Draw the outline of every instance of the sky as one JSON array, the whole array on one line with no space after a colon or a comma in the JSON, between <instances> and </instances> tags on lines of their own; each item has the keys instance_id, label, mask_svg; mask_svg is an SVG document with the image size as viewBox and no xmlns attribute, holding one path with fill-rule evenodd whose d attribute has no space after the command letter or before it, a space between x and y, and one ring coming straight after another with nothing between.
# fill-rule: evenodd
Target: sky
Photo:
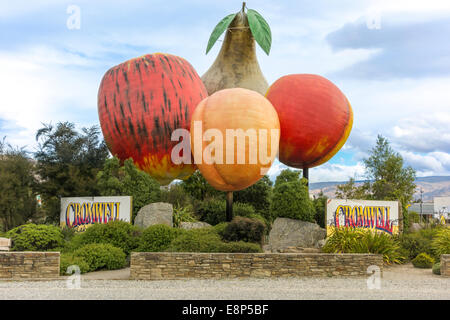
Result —
<instances>
[{"instance_id":1,"label":"sky","mask_svg":"<svg viewBox=\"0 0 450 320\"><path fill-rule=\"evenodd\" d=\"M418 176L450 175L450 1L446 0L377 0L312 0L272 1L256 0L247 2L247 7L258 11L269 23L272 33L272 47L269 57L258 47L257 54L261 68L268 82L272 83L283 75L295 73L311 73L326 77L338 86L351 103L354 114L353 129L344 147L327 163L309 170L311 182L328 181L344 181L350 178L364 179L363 160L374 145L378 134L387 138L394 149L402 155L406 164L416 169ZM109 68L130 59L147 53L164 52L180 56L188 60L201 76L213 62L220 48L220 40L206 56L206 46L210 35L216 24L225 16L240 10L243 2L234 0L199 0L179 1L148 0L70 1L60 0L12 1L0 0L0 137L17 146L24 146L31 152L36 150L35 133L45 122L73 121L79 128L99 124L97 109L97 92L102 77ZM286 167L277 160L269 172L272 177Z\"/></svg>"}]
</instances>

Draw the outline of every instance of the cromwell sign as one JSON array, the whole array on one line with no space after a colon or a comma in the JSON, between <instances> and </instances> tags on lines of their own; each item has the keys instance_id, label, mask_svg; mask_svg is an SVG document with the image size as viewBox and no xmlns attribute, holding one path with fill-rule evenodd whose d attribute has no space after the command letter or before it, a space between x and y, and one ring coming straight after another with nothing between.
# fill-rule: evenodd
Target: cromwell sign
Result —
<instances>
[{"instance_id":1,"label":"cromwell sign","mask_svg":"<svg viewBox=\"0 0 450 320\"><path fill-rule=\"evenodd\" d=\"M371 229L391 234L395 234L399 232L399 205L397 201L382 201L330 199L327 202L327 233L330 234L333 228L348 227Z\"/></svg>"},{"instance_id":2,"label":"cromwell sign","mask_svg":"<svg viewBox=\"0 0 450 320\"><path fill-rule=\"evenodd\" d=\"M128 222L131 222L132 202L132 198L129 196L119 196L115 197L79 197L61 198L61 206L60 225L69 227L79 231L83 231L90 225L97 223L106 223L110 221L120 220Z\"/></svg>"}]
</instances>

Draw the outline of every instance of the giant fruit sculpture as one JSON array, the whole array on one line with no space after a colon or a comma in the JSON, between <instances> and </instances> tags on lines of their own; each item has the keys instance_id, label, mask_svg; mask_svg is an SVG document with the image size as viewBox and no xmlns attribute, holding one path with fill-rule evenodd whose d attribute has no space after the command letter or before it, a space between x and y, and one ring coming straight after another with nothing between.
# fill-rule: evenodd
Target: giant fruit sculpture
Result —
<instances>
[{"instance_id":1,"label":"giant fruit sculpture","mask_svg":"<svg viewBox=\"0 0 450 320\"><path fill-rule=\"evenodd\" d=\"M324 163L337 153L344 144L350 133L353 121L353 114L351 106L344 94L330 81L318 75L304 74L294 74L282 77L272 84L268 91L266 96L276 109L280 120L281 131L279 155L279 160L286 165L297 168L307 169Z\"/></svg>"},{"instance_id":2,"label":"giant fruit sculpture","mask_svg":"<svg viewBox=\"0 0 450 320\"><path fill-rule=\"evenodd\" d=\"M195 161L203 176L214 188L224 191L235 191L244 189L258 181L269 169L276 155L278 149L280 124L276 111L268 100L257 92L240 88L221 90L206 98L200 103L192 115L191 126L191 146ZM208 143L203 140L212 141Z\"/></svg>"},{"instance_id":3,"label":"giant fruit sculpture","mask_svg":"<svg viewBox=\"0 0 450 320\"><path fill-rule=\"evenodd\" d=\"M207 92L200 78L192 66L184 59L173 55L156 53L129 60L110 69L104 76L101 82L98 94L98 110L102 131L107 145L112 154L123 160L132 158L138 167L152 176L162 184L168 184L174 179L182 179L187 177L195 171L195 166L191 164L183 164L175 165L171 160L171 149L179 142L171 141L171 135L174 130L183 128L189 130L191 116L197 104L207 96Z\"/></svg>"},{"instance_id":4,"label":"giant fruit sculpture","mask_svg":"<svg viewBox=\"0 0 450 320\"><path fill-rule=\"evenodd\" d=\"M212 34L208 44L207 51L208 52L226 28L226 34L220 51L214 63L202 77L202 79L210 95L219 90L238 87L253 90L264 95L268 89L268 84L261 71L256 55L255 39L267 54L269 54L271 43L271 31L266 21L254 10L250 9L245 13L245 2L241 11L235 14L231 14L226 17L217 25Z\"/></svg>"}]
</instances>

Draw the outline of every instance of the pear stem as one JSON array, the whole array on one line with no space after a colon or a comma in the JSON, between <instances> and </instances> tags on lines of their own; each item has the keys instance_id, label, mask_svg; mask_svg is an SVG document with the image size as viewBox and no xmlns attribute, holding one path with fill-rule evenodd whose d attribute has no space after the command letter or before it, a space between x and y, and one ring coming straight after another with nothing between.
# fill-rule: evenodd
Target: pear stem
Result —
<instances>
[{"instance_id":1,"label":"pear stem","mask_svg":"<svg viewBox=\"0 0 450 320\"><path fill-rule=\"evenodd\" d=\"M242 10L241 10L244 14L245 12L246 2L243 2L242 6Z\"/></svg>"}]
</instances>

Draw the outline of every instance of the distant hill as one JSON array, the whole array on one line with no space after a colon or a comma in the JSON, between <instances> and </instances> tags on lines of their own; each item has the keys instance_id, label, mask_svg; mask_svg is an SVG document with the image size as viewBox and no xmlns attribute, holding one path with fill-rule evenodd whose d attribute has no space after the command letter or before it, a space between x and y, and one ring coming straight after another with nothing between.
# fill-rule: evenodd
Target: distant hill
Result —
<instances>
[{"instance_id":1,"label":"distant hill","mask_svg":"<svg viewBox=\"0 0 450 320\"><path fill-rule=\"evenodd\" d=\"M431 176L429 177L420 177L415 180L417 187L414 199L420 199L420 190L422 187L423 193L423 201L432 201L433 197L442 196L450 196L450 176ZM322 191L327 197L333 198L335 194L336 186L341 184L345 184L347 181L341 182L343 181L338 182L334 181L335 182L324 182L310 183L310 194L315 195ZM360 180L361 181L356 181L356 185L361 185L366 181Z\"/></svg>"}]
</instances>

